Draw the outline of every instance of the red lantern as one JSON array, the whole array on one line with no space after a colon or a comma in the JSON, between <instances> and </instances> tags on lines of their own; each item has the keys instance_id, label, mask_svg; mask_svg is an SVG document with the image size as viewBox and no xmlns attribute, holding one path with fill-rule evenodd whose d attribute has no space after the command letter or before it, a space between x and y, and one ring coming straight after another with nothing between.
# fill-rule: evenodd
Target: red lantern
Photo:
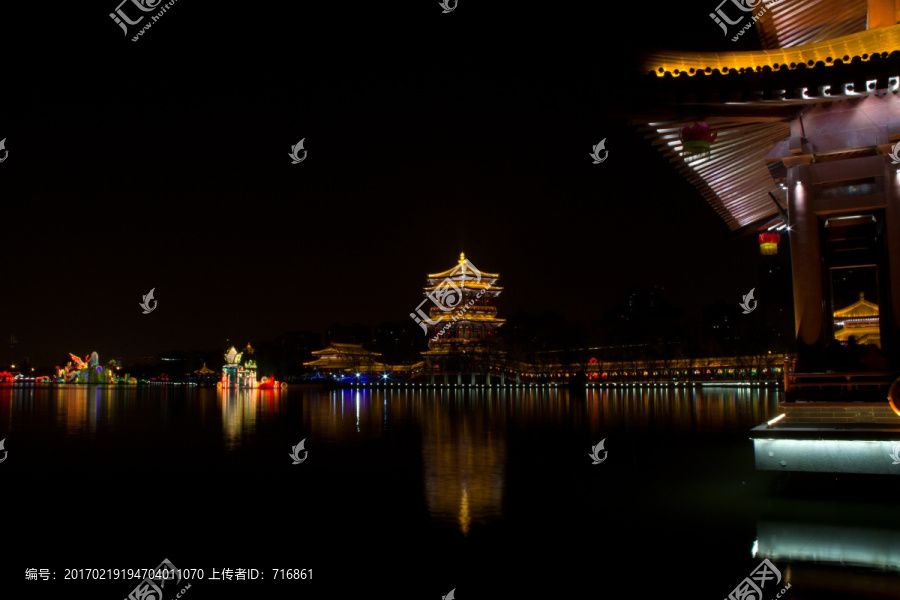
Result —
<instances>
[{"instance_id":1,"label":"red lantern","mask_svg":"<svg viewBox=\"0 0 900 600\"><path fill-rule=\"evenodd\" d=\"M711 142L714 142L717 136L717 131L710 132L709 125L705 122L699 122L690 126L686 125L682 128L680 135L682 143L682 156L685 157L701 154L705 154L709 158Z\"/></svg>"},{"instance_id":2,"label":"red lantern","mask_svg":"<svg viewBox=\"0 0 900 600\"><path fill-rule=\"evenodd\" d=\"M776 255L778 252L778 244L780 241L780 235L777 233L761 233L759 236L760 250L762 255Z\"/></svg>"}]
</instances>

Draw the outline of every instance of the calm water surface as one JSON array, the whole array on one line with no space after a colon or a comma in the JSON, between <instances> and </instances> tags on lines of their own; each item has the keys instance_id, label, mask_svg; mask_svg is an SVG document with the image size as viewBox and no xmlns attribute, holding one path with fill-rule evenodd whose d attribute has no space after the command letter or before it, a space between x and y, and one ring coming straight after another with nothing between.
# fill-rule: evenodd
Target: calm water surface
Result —
<instances>
[{"instance_id":1,"label":"calm water surface","mask_svg":"<svg viewBox=\"0 0 900 600\"><path fill-rule=\"evenodd\" d=\"M166 558L180 568L204 568L206 579L194 582L186 598L352 597L439 598L455 588L456 598L602 597L628 588L635 597L725 597L767 556L792 584L787 598L900 597L900 487L894 480L756 472L748 429L778 415L779 392L746 388L588 390L581 395L562 390L326 390L295 387L285 392L232 392L171 386L139 389L73 388L0 388L0 433L10 454L0 468L4 508L4 560L0 589L22 590L15 598L126 597L137 581L65 581L66 568L153 568ZM257 568L265 581L212 581L213 569ZM275 569L313 569L313 579L274 583ZM56 580L24 582L26 568L51 569ZM292 465L291 448L303 439L309 457L300 465ZM608 455L603 464L591 464L590 449L603 439ZM764 597L772 598L784 584L769 584Z\"/></svg>"}]
</instances>

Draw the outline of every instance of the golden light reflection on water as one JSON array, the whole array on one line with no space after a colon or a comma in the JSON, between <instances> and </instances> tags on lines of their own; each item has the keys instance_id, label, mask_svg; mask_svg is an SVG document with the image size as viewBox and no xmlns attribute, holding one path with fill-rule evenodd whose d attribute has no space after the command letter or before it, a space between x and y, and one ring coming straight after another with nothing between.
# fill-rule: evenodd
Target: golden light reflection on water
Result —
<instances>
[{"instance_id":1,"label":"golden light reflection on water","mask_svg":"<svg viewBox=\"0 0 900 600\"><path fill-rule=\"evenodd\" d=\"M736 388L676 388L620 387L612 388L590 389L587 394L588 416L593 433L609 428L644 429L662 426L676 432L713 432L744 427L753 427L778 415L777 400L780 392L763 388L740 387Z\"/></svg>"},{"instance_id":2,"label":"golden light reflection on water","mask_svg":"<svg viewBox=\"0 0 900 600\"><path fill-rule=\"evenodd\" d=\"M224 389L218 391L218 399L222 418L223 434L226 446L231 450L240 444L243 437L254 433L256 427L259 398L259 391L255 389ZM265 406L270 407L268 399Z\"/></svg>"},{"instance_id":3,"label":"golden light reflection on water","mask_svg":"<svg viewBox=\"0 0 900 600\"><path fill-rule=\"evenodd\" d=\"M467 536L472 525L484 523L492 518L501 516L506 462L506 453L507 397L504 392L490 391L469 393L463 392L438 392L422 400L421 423L422 427L424 483L427 506L433 517L446 521L456 521L462 533ZM524 405L533 407L532 402Z\"/></svg>"},{"instance_id":4,"label":"golden light reflection on water","mask_svg":"<svg viewBox=\"0 0 900 600\"><path fill-rule=\"evenodd\" d=\"M508 432L563 425L573 430L588 429L597 440L616 430L620 432L660 429L670 432L711 432L752 427L777 416L777 392L753 388L622 388L590 389L579 399L563 389L531 388L507 390L361 389L330 391L298 388L282 393L256 390L172 389L114 389L93 386L40 389L0 390L0 415L6 415L11 427L15 419L28 420L39 414L52 415L58 427L73 436L93 436L99 427L113 429L139 422L172 422L178 408L178 421L222 430L223 445L232 450L256 434L262 422L282 419L289 405L302 412L302 421L311 440L322 445L378 442L411 431L420 432L422 485L426 506L433 519L451 524L466 536L473 528L502 516L508 453Z\"/></svg>"},{"instance_id":5,"label":"golden light reflection on water","mask_svg":"<svg viewBox=\"0 0 900 600\"><path fill-rule=\"evenodd\" d=\"M96 433L98 413L102 412L102 400L100 388L92 387L62 387L52 390L51 401L56 407L56 417L58 425L64 427L69 436L89 436Z\"/></svg>"}]
</instances>

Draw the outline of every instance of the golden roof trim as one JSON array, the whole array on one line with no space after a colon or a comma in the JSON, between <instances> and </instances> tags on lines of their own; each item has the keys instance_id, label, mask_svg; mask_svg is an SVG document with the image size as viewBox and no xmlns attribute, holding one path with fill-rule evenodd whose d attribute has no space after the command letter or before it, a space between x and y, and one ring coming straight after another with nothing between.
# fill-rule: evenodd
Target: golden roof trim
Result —
<instances>
[{"instance_id":1,"label":"golden roof trim","mask_svg":"<svg viewBox=\"0 0 900 600\"><path fill-rule=\"evenodd\" d=\"M842 59L846 56L851 58L878 53L890 53L900 48L900 24L855 33L825 41L785 48L756 51L727 52L658 52L645 55L642 61L642 68L645 73L651 71L659 77L668 72L676 76L685 73L692 77L699 71L714 70L724 71L768 66L774 69L774 65L795 65L822 62L831 67L835 60ZM827 62L827 58L832 58L832 62Z\"/></svg>"}]
</instances>

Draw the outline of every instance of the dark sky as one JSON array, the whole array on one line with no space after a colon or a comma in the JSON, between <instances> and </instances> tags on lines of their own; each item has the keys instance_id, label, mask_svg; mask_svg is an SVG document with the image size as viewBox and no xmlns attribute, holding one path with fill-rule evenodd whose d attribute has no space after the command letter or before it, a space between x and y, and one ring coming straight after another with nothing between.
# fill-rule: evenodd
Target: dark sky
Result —
<instances>
[{"instance_id":1,"label":"dark sky","mask_svg":"<svg viewBox=\"0 0 900 600\"><path fill-rule=\"evenodd\" d=\"M492 6L462 0L455 11L443 15L437 0L406 5L336 3L328 9L245 3L227 10L191 0L179 0L135 43L108 16L118 4L113 0L11 15L0 26L6 49L0 108L0 135L10 155L0 168L6 277L0 281L0 339L17 336L13 359L53 365L71 352L129 359L174 348L192 349L263 341L289 330L324 330L332 323L402 321L419 304L426 273L451 268L461 251L481 270L501 273L501 315L552 310L587 323L621 302L631 285L664 285L672 303L694 314L720 297L736 301L757 283L758 248L753 238L725 241L726 227L704 200L619 114L633 92L636 58L648 48L752 49L753 40L730 44L708 17L712 5L558 6L554 3ZM605 137L610 158L595 166L589 156L592 146ZM159 305L147 316L137 304L152 287ZM304 137L307 160L294 166L287 154Z\"/></svg>"}]
</instances>

